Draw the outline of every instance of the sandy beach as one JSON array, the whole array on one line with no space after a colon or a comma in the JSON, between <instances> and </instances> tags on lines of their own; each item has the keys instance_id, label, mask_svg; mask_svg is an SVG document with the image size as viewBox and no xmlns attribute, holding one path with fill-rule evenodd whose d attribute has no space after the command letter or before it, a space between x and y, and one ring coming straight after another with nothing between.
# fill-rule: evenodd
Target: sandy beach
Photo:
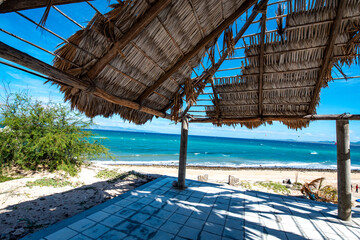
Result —
<instances>
[{"instance_id":1,"label":"sandy beach","mask_svg":"<svg viewBox=\"0 0 360 240\"><path fill-rule=\"evenodd\" d=\"M281 182L286 179L290 179L294 182L297 174L299 183L309 182L317 178L324 177L326 185L337 186L337 174L335 170L330 170L286 169L280 169L272 168L274 169L254 168L243 169L203 167L188 166L186 173L187 178L192 179L197 179L197 176L204 174L208 174L210 182L227 183L229 174L236 177L243 181L248 181L252 182L261 181L268 181ZM155 174L172 176L177 177L178 171L176 166L167 166L129 165L115 165L124 170L133 170L150 174ZM352 173L351 177L354 188L356 184L360 184L360 173L357 171Z\"/></svg>"},{"instance_id":2,"label":"sandy beach","mask_svg":"<svg viewBox=\"0 0 360 240\"><path fill-rule=\"evenodd\" d=\"M65 178L74 185L70 186L59 187L45 186L37 186L29 187L28 183L45 177L50 178L58 177L60 178L65 177L59 173L45 173L47 172L29 174L23 178L0 183L0 239L17 239L27 234L45 227L72 216L85 210L137 187L153 179L164 175L177 177L177 166L111 165L92 164L92 165L84 167L77 177ZM233 176L252 185L252 189L267 192L273 192L269 189L263 188L254 183L261 181L267 182L270 181L282 183L283 180L288 179L294 182L297 174L299 183L308 182L320 177L326 178L324 184L336 187L336 180L337 176L335 171L309 171L302 169L240 169L189 167L186 174L188 179L197 179L198 175L208 174L209 182L227 184L229 175ZM109 181L109 179L100 179L96 177L96 174L104 170L115 170L121 173L126 173L130 171L134 171L140 173L139 177L134 176L114 181ZM360 184L360 173L352 173L352 179L353 185ZM300 190L289 189L288 195L301 196ZM360 193L353 193L353 200L360 198ZM244 186L239 186L239 188L244 188Z\"/></svg>"}]
</instances>

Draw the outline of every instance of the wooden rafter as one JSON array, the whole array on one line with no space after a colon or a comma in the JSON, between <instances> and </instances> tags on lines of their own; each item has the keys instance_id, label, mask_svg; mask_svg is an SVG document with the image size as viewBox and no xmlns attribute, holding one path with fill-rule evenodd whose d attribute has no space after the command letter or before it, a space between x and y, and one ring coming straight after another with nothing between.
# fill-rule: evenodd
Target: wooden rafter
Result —
<instances>
[{"instance_id":1,"label":"wooden rafter","mask_svg":"<svg viewBox=\"0 0 360 240\"><path fill-rule=\"evenodd\" d=\"M360 120L360 114L334 114L330 115L317 115L295 116L272 116L256 117L234 118L223 118L222 121L224 123L232 123L261 121L289 121L294 120L292 121L301 120L339 120L343 119L352 120ZM216 123L217 119L211 118L194 118L189 122L198 123Z\"/></svg>"},{"instance_id":2,"label":"wooden rafter","mask_svg":"<svg viewBox=\"0 0 360 240\"><path fill-rule=\"evenodd\" d=\"M5 13L19 11L24 10L37 8L46 7L48 3L48 0L7 0L1 4L0 5L0 13ZM86 0L52 0L51 5L58 5L76 3L80 2L84 2Z\"/></svg>"},{"instance_id":3,"label":"wooden rafter","mask_svg":"<svg viewBox=\"0 0 360 240\"><path fill-rule=\"evenodd\" d=\"M170 116L165 113L146 107L141 107L138 103L125 99L120 98L108 93L101 89L95 86L90 86L82 80L77 78L58 69L27 54L0 42L0 57L45 75L50 77L53 81L60 84L65 85L86 91L90 94L101 98L109 102L123 106L160 117L170 119Z\"/></svg>"},{"instance_id":4,"label":"wooden rafter","mask_svg":"<svg viewBox=\"0 0 360 240\"><path fill-rule=\"evenodd\" d=\"M171 3L171 0L159 0L151 7L147 11L129 30L129 31L124 34L119 40L115 42L111 48L102 58L98 60L96 64L89 70L88 75L90 79L94 79L112 59L116 57L117 54L147 26L161 11Z\"/></svg>"},{"instance_id":5,"label":"wooden rafter","mask_svg":"<svg viewBox=\"0 0 360 240\"><path fill-rule=\"evenodd\" d=\"M191 51L186 54L174 65L164 74L150 87L141 94L137 100L137 102L142 103L144 99L148 97L151 94L164 82L173 74L179 69L188 61L191 59L200 51L207 45L216 37L220 35L226 28L240 16L253 5L256 3L256 0L247 0L229 17L225 20L215 29L208 35L201 40Z\"/></svg>"},{"instance_id":6,"label":"wooden rafter","mask_svg":"<svg viewBox=\"0 0 360 240\"><path fill-rule=\"evenodd\" d=\"M218 97L218 95L216 89L214 85L214 81L212 77L211 80L211 85L213 92L215 107L216 111L216 115L218 119L219 123L221 120L221 116L220 103Z\"/></svg>"},{"instance_id":7,"label":"wooden rafter","mask_svg":"<svg viewBox=\"0 0 360 240\"><path fill-rule=\"evenodd\" d=\"M328 69L332 67L332 59L335 42L339 32L347 1L342 0L338 0L338 4L336 16L332 25L329 38L328 45L326 48L324 55L322 64L319 73L316 86L315 89L313 98L309 107L308 114L313 114L315 110L317 102L318 102L320 91L324 83L325 76Z\"/></svg>"},{"instance_id":8,"label":"wooden rafter","mask_svg":"<svg viewBox=\"0 0 360 240\"><path fill-rule=\"evenodd\" d=\"M204 80L205 80L205 86L208 79L213 76L230 53L229 49L226 49L223 54L220 58L217 63L212 66L208 69L203 72L200 76L196 78L198 83ZM236 35L234 41L235 46L239 40L251 24L258 14L258 10L257 9L262 9L267 4L268 0L262 0L257 6L257 7L258 8L253 10L251 15L249 16L244 24L240 30ZM184 116L190 108L191 106L190 104L183 112L181 116ZM199 94L195 97L197 98Z\"/></svg>"},{"instance_id":9,"label":"wooden rafter","mask_svg":"<svg viewBox=\"0 0 360 240\"><path fill-rule=\"evenodd\" d=\"M144 87L148 87L147 85L140 81L128 75L120 70L109 63L106 65L109 67L120 74L124 76L128 79ZM163 69L152 59L141 49L132 41L129 42L133 45L133 47L136 49L149 60L155 65L158 66L163 72ZM116 28L117 30L123 34L121 30L119 29L108 19L100 12L90 3L87 0L87 2L97 13L103 17L103 18L108 20L109 24L112 24L112 27ZM111 38L105 35L104 34L104 33L95 28L91 29L93 30L97 33L103 36L107 41L111 43ZM157 92L154 93L168 101L170 99L161 94ZM178 84L175 79L172 80L176 82L177 86Z\"/></svg>"},{"instance_id":10,"label":"wooden rafter","mask_svg":"<svg viewBox=\"0 0 360 240\"><path fill-rule=\"evenodd\" d=\"M259 65L259 72L258 91L258 110L259 116L262 116L263 114L263 75L265 67L264 63L265 41L266 21L266 7L263 13L262 12L261 23L261 27L260 42L260 46Z\"/></svg>"}]
</instances>

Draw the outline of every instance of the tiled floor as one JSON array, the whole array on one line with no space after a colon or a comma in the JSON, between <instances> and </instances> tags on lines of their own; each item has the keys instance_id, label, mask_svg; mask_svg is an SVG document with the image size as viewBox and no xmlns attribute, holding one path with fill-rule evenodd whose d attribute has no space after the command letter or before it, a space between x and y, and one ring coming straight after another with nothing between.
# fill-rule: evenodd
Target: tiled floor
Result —
<instances>
[{"instance_id":1,"label":"tiled floor","mask_svg":"<svg viewBox=\"0 0 360 240\"><path fill-rule=\"evenodd\" d=\"M71 239L162 239L202 239L209 240L224 239L345 239L360 239L360 211L354 210L352 223L343 223L336 217L337 205L316 202L300 198L283 196L255 191L247 191L236 188L221 185L192 181L187 181L188 189L181 191L172 188L172 182L177 179L163 177L93 208L80 214L25 238L30 239L64 240Z\"/></svg>"}]
</instances>

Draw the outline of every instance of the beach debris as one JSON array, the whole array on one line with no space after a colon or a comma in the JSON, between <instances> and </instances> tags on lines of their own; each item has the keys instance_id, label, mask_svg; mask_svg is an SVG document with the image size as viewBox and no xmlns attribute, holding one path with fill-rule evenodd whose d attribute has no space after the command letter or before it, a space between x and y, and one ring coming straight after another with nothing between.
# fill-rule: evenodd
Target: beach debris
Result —
<instances>
[{"instance_id":1,"label":"beach debris","mask_svg":"<svg viewBox=\"0 0 360 240\"><path fill-rule=\"evenodd\" d=\"M337 189L329 185L322 187L323 182L326 178L322 177L314 180L309 183L305 182L302 187L301 192L308 198L312 200L323 202L330 202L337 203L338 196L337 195Z\"/></svg>"},{"instance_id":2,"label":"beach debris","mask_svg":"<svg viewBox=\"0 0 360 240\"><path fill-rule=\"evenodd\" d=\"M197 180L203 182L207 182L208 180L208 174L204 174L202 175L198 175Z\"/></svg>"},{"instance_id":3,"label":"beach debris","mask_svg":"<svg viewBox=\"0 0 360 240\"><path fill-rule=\"evenodd\" d=\"M290 184L291 185L292 184L291 179L285 179L284 181L283 179L283 184Z\"/></svg>"},{"instance_id":4,"label":"beach debris","mask_svg":"<svg viewBox=\"0 0 360 240\"><path fill-rule=\"evenodd\" d=\"M240 181L239 178L237 178L231 175L229 175L229 179L228 184L232 186L234 186L239 185Z\"/></svg>"}]
</instances>

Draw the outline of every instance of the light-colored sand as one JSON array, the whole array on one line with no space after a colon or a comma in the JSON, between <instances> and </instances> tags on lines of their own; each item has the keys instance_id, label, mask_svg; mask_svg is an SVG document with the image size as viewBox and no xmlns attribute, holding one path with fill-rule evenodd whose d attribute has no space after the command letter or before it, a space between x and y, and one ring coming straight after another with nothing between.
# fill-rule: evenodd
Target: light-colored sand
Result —
<instances>
[{"instance_id":1,"label":"light-colored sand","mask_svg":"<svg viewBox=\"0 0 360 240\"><path fill-rule=\"evenodd\" d=\"M76 187L69 186L60 188L48 187L34 187L30 188L26 186L26 182L45 177L59 177L59 174L37 173L25 178L0 183L0 239L16 239L28 233L30 229L35 230L45 227L58 221L74 215L84 210L107 200L134 188L146 182L146 179L137 179L119 180L115 182L109 182L101 179L95 178L96 173L102 169L107 168L112 168L124 172L134 170L139 173L155 175L159 176L164 175L177 177L178 171L176 166L171 167L165 166L131 166L127 165L113 166L107 166L95 164L89 167L84 167L78 177L69 180L80 185ZM209 182L222 183L227 184L229 174L236 177L243 181L247 181L251 183L258 181L266 181L281 182L286 179L290 179L293 183L297 174L299 183L308 182L320 177L325 177L325 184L336 187L336 172L307 171L303 170L299 171L295 170L256 170L252 169L242 170L187 168L187 179L197 179L198 175L208 174L209 178ZM360 173L353 173L352 178L353 186L360 183ZM360 198L360 193L353 193L353 199ZM290 195L300 195L300 192L293 190ZM263 191L272 191L267 189L257 188L252 189Z\"/></svg>"},{"instance_id":2,"label":"light-colored sand","mask_svg":"<svg viewBox=\"0 0 360 240\"><path fill-rule=\"evenodd\" d=\"M190 179L197 179L197 175L208 174L209 178L209 181L216 182L222 182L227 183L229 175L233 175L241 180L253 182L258 181L268 181L281 182L286 179L290 179L294 183L297 173L298 177L298 182L302 183L311 181L317 178L324 177L326 185L331 185L335 187L337 186L337 173L335 172L314 171L302 170L279 170L245 169L233 170L223 169L191 168L186 169L186 177ZM178 171L176 166L149 166L143 165L139 166L133 165L120 165L119 168L126 170L133 170L146 173L172 176L177 177ZM355 184L360 184L360 173L352 173L352 182L355 189Z\"/></svg>"},{"instance_id":3,"label":"light-colored sand","mask_svg":"<svg viewBox=\"0 0 360 240\"><path fill-rule=\"evenodd\" d=\"M27 187L25 183L44 178L63 177L58 173L42 173L28 174L28 177L0 183L0 239L17 239L33 231L40 229L76 214L141 185L149 180L146 178L135 178L130 176L122 180L118 180L113 182L97 178L95 176L97 172L104 168L100 166L92 166L88 167L84 167L78 176L66 180L77 185L54 188L56 187L39 186ZM112 168L107 166L106 168Z\"/></svg>"}]
</instances>

